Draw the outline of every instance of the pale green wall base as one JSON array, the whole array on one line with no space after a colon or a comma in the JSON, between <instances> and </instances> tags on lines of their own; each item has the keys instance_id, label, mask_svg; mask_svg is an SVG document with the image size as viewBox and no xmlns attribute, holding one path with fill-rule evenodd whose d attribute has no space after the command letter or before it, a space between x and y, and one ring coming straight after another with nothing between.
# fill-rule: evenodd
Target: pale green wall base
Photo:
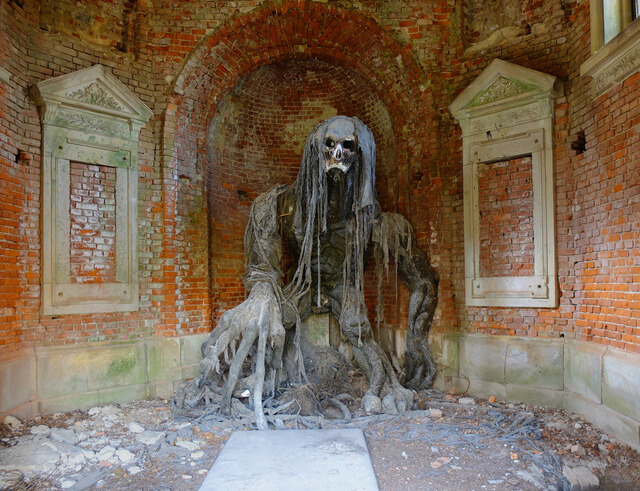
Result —
<instances>
[{"instance_id":1,"label":"pale green wall base","mask_svg":"<svg viewBox=\"0 0 640 491\"><path fill-rule=\"evenodd\" d=\"M529 338L473 334L453 335L434 333L431 337L431 345L440 369L435 384L436 388L445 391L455 387L458 392L468 390L469 394L481 397L494 395L500 399L512 402L523 402L541 406L563 408L582 414L590 421L632 447L640 450L640 356L589 343L566 339Z\"/></svg>"},{"instance_id":2,"label":"pale green wall base","mask_svg":"<svg viewBox=\"0 0 640 491\"><path fill-rule=\"evenodd\" d=\"M0 416L12 414L18 417L28 417L55 412L89 408L96 405L155 397L170 397L182 380L196 376L201 358L200 347L207 334L173 338L147 338L129 342L109 343L91 343L82 345L39 348L19 351L0 357Z\"/></svg>"}]
</instances>

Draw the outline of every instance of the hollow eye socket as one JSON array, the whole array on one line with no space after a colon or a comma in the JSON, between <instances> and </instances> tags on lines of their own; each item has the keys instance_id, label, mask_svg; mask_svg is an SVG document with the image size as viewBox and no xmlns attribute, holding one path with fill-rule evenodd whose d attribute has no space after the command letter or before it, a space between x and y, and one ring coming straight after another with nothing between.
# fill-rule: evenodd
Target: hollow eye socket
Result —
<instances>
[{"instance_id":1,"label":"hollow eye socket","mask_svg":"<svg viewBox=\"0 0 640 491\"><path fill-rule=\"evenodd\" d=\"M354 151L355 149L355 142L352 140L346 140L343 144L343 148L347 149L345 150Z\"/></svg>"},{"instance_id":2,"label":"hollow eye socket","mask_svg":"<svg viewBox=\"0 0 640 491\"><path fill-rule=\"evenodd\" d=\"M333 148L335 147L335 143L332 139L328 138L327 138L325 142L325 145L329 148Z\"/></svg>"}]
</instances>

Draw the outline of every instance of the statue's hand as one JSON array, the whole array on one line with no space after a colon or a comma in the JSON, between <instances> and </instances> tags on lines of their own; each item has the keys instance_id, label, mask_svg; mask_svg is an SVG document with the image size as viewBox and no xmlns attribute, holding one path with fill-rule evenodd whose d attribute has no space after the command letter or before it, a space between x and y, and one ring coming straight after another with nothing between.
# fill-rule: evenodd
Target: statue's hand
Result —
<instances>
[{"instance_id":1,"label":"statue's hand","mask_svg":"<svg viewBox=\"0 0 640 491\"><path fill-rule=\"evenodd\" d=\"M247 299L234 308L224 313L210 337L203 345L202 349L204 358L201 363L197 384L200 387L215 380L227 367L231 367L227 386L233 379L233 386L236 383L242 363L261 332L271 341L268 359L271 365L281 363L281 356L284 343L284 329L282 325L281 310L276 296L271 285L267 282L258 282L253 287ZM236 359L240 359L235 370L233 364ZM237 342L241 343L236 350Z\"/></svg>"}]
</instances>

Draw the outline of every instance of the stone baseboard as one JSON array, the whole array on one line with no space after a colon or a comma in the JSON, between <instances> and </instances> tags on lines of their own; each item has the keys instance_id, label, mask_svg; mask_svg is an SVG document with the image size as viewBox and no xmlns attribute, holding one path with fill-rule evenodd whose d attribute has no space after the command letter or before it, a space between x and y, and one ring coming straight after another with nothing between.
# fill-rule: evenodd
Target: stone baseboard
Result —
<instances>
[{"instance_id":1,"label":"stone baseboard","mask_svg":"<svg viewBox=\"0 0 640 491\"><path fill-rule=\"evenodd\" d=\"M201 334L176 338L148 338L127 342L93 343L71 346L44 347L13 352L0 357L0 417L10 414L23 418L56 412L87 408L113 402L122 402L153 397L170 397L181 381L195 376L201 359L200 346L207 334Z\"/></svg>"},{"instance_id":2,"label":"stone baseboard","mask_svg":"<svg viewBox=\"0 0 640 491\"><path fill-rule=\"evenodd\" d=\"M431 345L440 369L434 387L445 391L453 387L479 397L494 395L503 400L567 409L583 415L593 423L632 447L640 450L640 366L640 356L585 342L565 339L527 338L473 334L460 335L432 333ZM201 357L200 346L207 334L174 338L148 338L129 342L91 343L83 345L48 347L12 352L0 357L0 417L10 414L23 418L55 412L89 408L96 405L155 397L170 397L181 381L196 376Z\"/></svg>"},{"instance_id":3,"label":"stone baseboard","mask_svg":"<svg viewBox=\"0 0 640 491\"><path fill-rule=\"evenodd\" d=\"M640 383L640 356L600 345L567 339L528 338L477 334L454 334L432 333L431 346L441 370L436 378L435 387L444 391L454 388L479 397L495 396L506 401L531 403L535 405L567 409L585 416L588 420L634 448L640 450Z\"/></svg>"}]
</instances>

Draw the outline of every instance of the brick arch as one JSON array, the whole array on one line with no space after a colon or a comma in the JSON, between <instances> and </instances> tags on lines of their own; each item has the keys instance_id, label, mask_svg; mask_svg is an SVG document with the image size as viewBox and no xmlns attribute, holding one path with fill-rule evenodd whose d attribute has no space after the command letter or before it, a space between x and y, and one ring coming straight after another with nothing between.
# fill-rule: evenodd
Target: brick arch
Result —
<instances>
[{"instance_id":1,"label":"brick arch","mask_svg":"<svg viewBox=\"0 0 640 491\"><path fill-rule=\"evenodd\" d=\"M181 218L186 213L193 219L193 211L187 206L205 195L204 169L207 163L207 133L219 104L240 80L262 66L291 59L317 59L353 70L368 82L388 109L396 136L397 178L396 188L407 193L410 169L426 169L432 150L424 142L435 141L435 125L429 124L437 115L426 78L410 45L401 44L371 19L352 10L306 1L286 1L266 4L247 14L237 16L217 31L202 40L186 60L176 81L166 114L163 134L165 250L169 257L175 257L174 264L165 267L165 298L183 299L175 305L166 304L164 328L171 330L174 324L183 333L187 324L181 318L189 319L192 326L211 317L210 291L207 287L208 279L191 273L208 260L208 243L202 223L206 221L206 203L199 219L190 222ZM200 301L187 306L187 298L195 293ZM401 195L395 204L399 212L405 211ZM199 331L203 328L188 328L187 332Z\"/></svg>"},{"instance_id":2,"label":"brick arch","mask_svg":"<svg viewBox=\"0 0 640 491\"><path fill-rule=\"evenodd\" d=\"M205 143L207 130L219 102L244 76L263 65L291 58L316 58L348 67L357 71L372 84L389 109L402 148L413 134L429 134L430 130L425 108L436 111L429 91L423 89L428 86L426 78L410 45L403 45L370 18L352 10L306 1L288 1L267 4L247 14L237 16L220 29L203 40L187 59L175 83L173 101L178 132L192 136L191 142L201 149ZM398 164L402 168L408 161L417 166L426 158L425 149L416 146L399 151Z\"/></svg>"}]
</instances>

